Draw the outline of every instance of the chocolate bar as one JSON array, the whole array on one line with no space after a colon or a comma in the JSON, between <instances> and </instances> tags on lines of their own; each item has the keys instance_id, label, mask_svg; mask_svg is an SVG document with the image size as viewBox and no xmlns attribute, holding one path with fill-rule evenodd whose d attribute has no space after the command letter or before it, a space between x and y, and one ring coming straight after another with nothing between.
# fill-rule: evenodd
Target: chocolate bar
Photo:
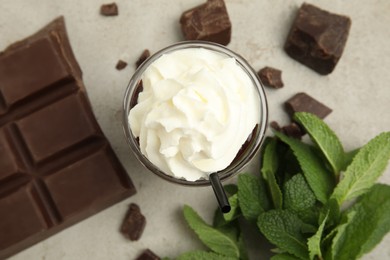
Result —
<instances>
[{"instance_id":1,"label":"chocolate bar","mask_svg":"<svg viewBox=\"0 0 390 260\"><path fill-rule=\"evenodd\" d=\"M307 94L305 93L298 93L285 102L285 107L286 111L290 116L292 118L295 112L308 112L313 114L317 116L322 119L332 112L332 109L331 109L322 103L313 98Z\"/></svg>"},{"instance_id":2,"label":"chocolate bar","mask_svg":"<svg viewBox=\"0 0 390 260\"><path fill-rule=\"evenodd\" d=\"M260 70L257 73L262 83L266 86L277 89L280 88L282 88L284 85L281 75L282 75L282 71L275 68L269 67L265 67Z\"/></svg>"},{"instance_id":3,"label":"chocolate bar","mask_svg":"<svg viewBox=\"0 0 390 260\"><path fill-rule=\"evenodd\" d=\"M215 42L226 46L230 42L231 36L231 24L225 4L223 0L207 0L207 2L184 12L180 19L181 29L186 40L199 40Z\"/></svg>"},{"instance_id":4,"label":"chocolate bar","mask_svg":"<svg viewBox=\"0 0 390 260\"><path fill-rule=\"evenodd\" d=\"M24 249L132 195L136 192L131 180L114 153L108 141L102 132L94 116L81 79L82 74L70 46L67 36L63 17L59 17L35 34L10 46L0 54L0 235L0 260Z\"/></svg>"},{"instance_id":5,"label":"chocolate bar","mask_svg":"<svg viewBox=\"0 0 390 260\"><path fill-rule=\"evenodd\" d=\"M351 21L349 17L328 12L310 4L303 3L300 8L293 23L286 41L284 48L288 55L303 64L314 70L320 74L325 75L332 72L340 59L345 47L351 25Z\"/></svg>"}]
</instances>

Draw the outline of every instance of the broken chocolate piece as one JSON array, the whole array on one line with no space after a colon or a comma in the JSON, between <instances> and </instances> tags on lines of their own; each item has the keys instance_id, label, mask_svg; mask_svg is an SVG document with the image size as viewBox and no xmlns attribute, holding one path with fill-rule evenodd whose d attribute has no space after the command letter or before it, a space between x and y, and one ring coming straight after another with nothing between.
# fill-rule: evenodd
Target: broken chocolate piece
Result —
<instances>
[{"instance_id":1,"label":"broken chocolate piece","mask_svg":"<svg viewBox=\"0 0 390 260\"><path fill-rule=\"evenodd\" d=\"M150 57L150 51L147 49L145 49L142 53L141 55L136 62L136 68L138 68L146 59Z\"/></svg>"},{"instance_id":2,"label":"broken chocolate piece","mask_svg":"<svg viewBox=\"0 0 390 260\"><path fill-rule=\"evenodd\" d=\"M345 47L351 25L351 21L349 17L328 12L310 4L303 3L300 8L294 21L291 28L284 47L285 51L294 59L323 75L329 74L333 71L341 56Z\"/></svg>"},{"instance_id":3,"label":"broken chocolate piece","mask_svg":"<svg viewBox=\"0 0 390 260\"><path fill-rule=\"evenodd\" d=\"M231 36L231 24L225 4L223 0L207 0L207 2L184 12L180 19L181 28L186 40L199 40L215 42L226 46L230 42Z\"/></svg>"},{"instance_id":4,"label":"broken chocolate piece","mask_svg":"<svg viewBox=\"0 0 390 260\"><path fill-rule=\"evenodd\" d=\"M118 7L115 2L110 4L103 4L100 9L100 13L105 16L117 16L118 14Z\"/></svg>"},{"instance_id":5,"label":"broken chocolate piece","mask_svg":"<svg viewBox=\"0 0 390 260\"><path fill-rule=\"evenodd\" d=\"M0 259L6 258L130 196L135 193L135 189L127 173L120 163L94 117L81 77L81 71L74 56L66 34L64 19L60 17L35 34L10 46L0 54L0 219Z\"/></svg>"},{"instance_id":6,"label":"broken chocolate piece","mask_svg":"<svg viewBox=\"0 0 390 260\"><path fill-rule=\"evenodd\" d=\"M298 93L291 98L285 102L285 107L286 111L290 116L292 118L295 112L308 112L313 114L317 116L322 119L332 112L332 110L328 107L305 93Z\"/></svg>"},{"instance_id":7,"label":"broken chocolate piece","mask_svg":"<svg viewBox=\"0 0 390 260\"><path fill-rule=\"evenodd\" d=\"M280 133L281 129L281 128L278 122L274 121L270 122L270 127L276 131L279 131Z\"/></svg>"},{"instance_id":8,"label":"broken chocolate piece","mask_svg":"<svg viewBox=\"0 0 390 260\"><path fill-rule=\"evenodd\" d=\"M130 204L130 205L128 210L122 223L121 229L120 230L123 235L132 241L138 240L141 236L144 230L146 224L146 220L144 216L142 214L138 205L134 203Z\"/></svg>"},{"instance_id":9,"label":"broken chocolate piece","mask_svg":"<svg viewBox=\"0 0 390 260\"><path fill-rule=\"evenodd\" d=\"M296 138L297 139L301 139L301 137L305 134L304 132L299 125L294 122L293 122L288 125L284 126L281 128L281 132L290 137Z\"/></svg>"},{"instance_id":10,"label":"broken chocolate piece","mask_svg":"<svg viewBox=\"0 0 390 260\"><path fill-rule=\"evenodd\" d=\"M145 249L136 259L137 260L160 260L160 257L155 254L154 252L149 249Z\"/></svg>"},{"instance_id":11,"label":"broken chocolate piece","mask_svg":"<svg viewBox=\"0 0 390 260\"><path fill-rule=\"evenodd\" d=\"M119 60L116 65L116 69L119 70L120 70L124 69L127 65L127 63L125 61L121 60Z\"/></svg>"},{"instance_id":12,"label":"broken chocolate piece","mask_svg":"<svg viewBox=\"0 0 390 260\"><path fill-rule=\"evenodd\" d=\"M258 74L262 83L266 86L271 87L276 89L281 88L284 86L283 82L281 77L282 71L271 67L265 67L259 71Z\"/></svg>"}]
</instances>

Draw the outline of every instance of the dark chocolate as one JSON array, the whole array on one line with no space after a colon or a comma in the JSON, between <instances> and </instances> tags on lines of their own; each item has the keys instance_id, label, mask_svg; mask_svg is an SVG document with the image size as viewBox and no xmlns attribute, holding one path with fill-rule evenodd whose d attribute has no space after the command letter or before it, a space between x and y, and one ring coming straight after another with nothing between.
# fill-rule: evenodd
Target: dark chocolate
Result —
<instances>
[{"instance_id":1,"label":"dark chocolate","mask_svg":"<svg viewBox=\"0 0 390 260\"><path fill-rule=\"evenodd\" d=\"M150 51L147 49L145 49L141 54L141 55L136 62L136 68L138 68L146 59L150 57Z\"/></svg>"},{"instance_id":2,"label":"dark chocolate","mask_svg":"<svg viewBox=\"0 0 390 260\"><path fill-rule=\"evenodd\" d=\"M180 19L181 29L186 40L199 40L215 42L226 46L231 41L231 27L232 27L224 0L207 0L207 2L184 12Z\"/></svg>"},{"instance_id":3,"label":"dark chocolate","mask_svg":"<svg viewBox=\"0 0 390 260\"><path fill-rule=\"evenodd\" d=\"M126 62L122 60L118 60L117 65L116 63L116 68L117 70L121 70L125 68L127 65L127 63Z\"/></svg>"},{"instance_id":4,"label":"dark chocolate","mask_svg":"<svg viewBox=\"0 0 390 260\"><path fill-rule=\"evenodd\" d=\"M160 260L161 258L154 253L154 252L149 249L145 249L136 259L137 260Z\"/></svg>"},{"instance_id":5,"label":"dark chocolate","mask_svg":"<svg viewBox=\"0 0 390 260\"><path fill-rule=\"evenodd\" d=\"M109 4L105 4L101 5L100 12L101 15L108 16L117 16L118 14L118 7L116 3L111 3Z\"/></svg>"},{"instance_id":6,"label":"dark chocolate","mask_svg":"<svg viewBox=\"0 0 390 260\"><path fill-rule=\"evenodd\" d=\"M274 121L270 122L270 127L276 131L281 131L281 128L278 122Z\"/></svg>"},{"instance_id":7,"label":"dark chocolate","mask_svg":"<svg viewBox=\"0 0 390 260\"><path fill-rule=\"evenodd\" d=\"M0 54L0 235L0 260L22 250L134 194L135 189L128 175L118 160L108 141L103 134L94 116L81 79L81 71L71 49L66 33L64 20L61 16L32 36L10 46Z\"/></svg>"},{"instance_id":8,"label":"dark chocolate","mask_svg":"<svg viewBox=\"0 0 390 260\"><path fill-rule=\"evenodd\" d=\"M299 125L294 122L291 122L291 123L281 128L281 132L290 137L296 138L297 139L301 139L301 138L305 133L301 128Z\"/></svg>"},{"instance_id":9,"label":"dark chocolate","mask_svg":"<svg viewBox=\"0 0 390 260\"><path fill-rule=\"evenodd\" d=\"M275 68L269 67L265 67L260 70L259 69L258 75L261 81L265 86L277 89L280 88L281 88L285 85L284 84L282 80L282 71Z\"/></svg>"},{"instance_id":10,"label":"dark chocolate","mask_svg":"<svg viewBox=\"0 0 390 260\"><path fill-rule=\"evenodd\" d=\"M310 96L305 93L298 93L285 102L285 107L286 111L290 116L292 118L294 113L297 112L308 112L313 114L317 116L322 119L332 112L332 110L328 107Z\"/></svg>"},{"instance_id":11,"label":"dark chocolate","mask_svg":"<svg viewBox=\"0 0 390 260\"><path fill-rule=\"evenodd\" d=\"M129 207L121 226L120 231L124 236L132 241L138 240L141 236L144 230L146 223L146 219L142 214L138 205L134 203L132 203Z\"/></svg>"},{"instance_id":12,"label":"dark chocolate","mask_svg":"<svg viewBox=\"0 0 390 260\"><path fill-rule=\"evenodd\" d=\"M351 19L346 16L331 13L321 9L313 5L304 3L299 9L291 28L284 47L285 51L294 59L314 70L320 74L325 75L332 72L340 59L346 44L351 25Z\"/></svg>"}]
</instances>

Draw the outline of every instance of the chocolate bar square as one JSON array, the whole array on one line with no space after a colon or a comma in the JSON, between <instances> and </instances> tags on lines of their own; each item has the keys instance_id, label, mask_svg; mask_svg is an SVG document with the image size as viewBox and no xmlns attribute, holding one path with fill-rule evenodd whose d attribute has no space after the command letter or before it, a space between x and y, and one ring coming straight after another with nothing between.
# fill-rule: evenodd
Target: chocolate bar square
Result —
<instances>
[{"instance_id":1,"label":"chocolate bar square","mask_svg":"<svg viewBox=\"0 0 390 260\"><path fill-rule=\"evenodd\" d=\"M304 3L300 8L293 23L286 41L284 48L288 55L294 59L314 70L320 74L325 75L332 72L340 59L345 47L351 25L351 21L349 17L328 12L313 5Z\"/></svg>"},{"instance_id":2,"label":"chocolate bar square","mask_svg":"<svg viewBox=\"0 0 390 260\"><path fill-rule=\"evenodd\" d=\"M64 20L61 16L35 34L10 46L0 54L0 235L0 259L5 258L54 234L134 194L135 190L133 183L116 156L95 119L81 77L81 71L73 54L67 38Z\"/></svg>"}]
</instances>

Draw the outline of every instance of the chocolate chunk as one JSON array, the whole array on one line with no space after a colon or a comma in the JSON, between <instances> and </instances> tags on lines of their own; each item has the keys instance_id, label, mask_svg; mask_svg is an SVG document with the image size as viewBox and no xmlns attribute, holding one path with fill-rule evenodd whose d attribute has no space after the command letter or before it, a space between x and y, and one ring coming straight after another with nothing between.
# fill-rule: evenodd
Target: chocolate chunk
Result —
<instances>
[{"instance_id":1,"label":"chocolate chunk","mask_svg":"<svg viewBox=\"0 0 390 260\"><path fill-rule=\"evenodd\" d=\"M291 123L281 128L281 132L290 137L296 138L297 139L301 139L301 138L305 133L297 123L291 122Z\"/></svg>"},{"instance_id":2,"label":"chocolate chunk","mask_svg":"<svg viewBox=\"0 0 390 260\"><path fill-rule=\"evenodd\" d=\"M287 113L292 117L295 112L308 112L313 114L323 119L333 111L328 107L305 93L298 93L291 98L285 102L285 108Z\"/></svg>"},{"instance_id":3,"label":"chocolate chunk","mask_svg":"<svg viewBox=\"0 0 390 260\"><path fill-rule=\"evenodd\" d=\"M150 57L150 51L147 49L145 49L142 53L141 55L136 62L136 68L138 68L146 59Z\"/></svg>"},{"instance_id":4,"label":"chocolate chunk","mask_svg":"<svg viewBox=\"0 0 390 260\"><path fill-rule=\"evenodd\" d=\"M265 67L258 72L258 77L259 75L260 79L265 86L271 87L276 89L281 88L284 86L283 82L281 77L282 71L271 67Z\"/></svg>"},{"instance_id":5,"label":"chocolate chunk","mask_svg":"<svg viewBox=\"0 0 390 260\"><path fill-rule=\"evenodd\" d=\"M120 70L124 69L127 65L127 63L125 61L121 60L119 60L116 65L116 69L119 70Z\"/></svg>"},{"instance_id":6,"label":"chocolate chunk","mask_svg":"<svg viewBox=\"0 0 390 260\"><path fill-rule=\"evenodd\" d=\"M186 40L199 40L215 42L226 46L230 42L231 36L231 24L225 4L223 0L207 0L207 2L184 12L180 19L181 28Z\"/></svg>"},{"instance_id":7,"label":"chocolate chunk","mask_svg":"<svg viewBox=\"0 0 390 260\"><path fill-rule=\"evenodd\" d=\"M144 216L142 214L138 205L134 203L130 204L130 205L128 210L122 223L120 231L124 236L133 241L138 240L141 236L144 230L146 224L146 220Z\"/></svg>"},{"instance_id":8,"label":"chocolate chunk","mask_svg":"<svg viewBox=\"0 0 390 260\"><path fill-rule=\"evenodd\" d=\"M281 128L278 122L274 121L273 120L270 124L270 127L276 131L281 131Z\"/></svg>"},{"instance_id":9,"label":"chocolate chunk","mask_svg":"<svg viewBox=\"0 0 390 260\"><path fill-rule=\"evenodd\" d=\"M143 251L136 259L137 260L160 260L160 257L158 256L153 252L149 249L147 249Z\"/></svg>"},{"instance_id":10,"label":"chocolate chunk","mask_svg":"<svg viewBox=\"0 0 390 260\"><path fill-rule=\"evenodd\" d=\"M351 21L349 17L330 13L305 2L300 8L294 21L291 28L284 47L286 52L293 58L298 61L319 73L323 75L329 74L333 71L341 56L345 47L351 25Z\"/></svg>"},{"instance_id":11,"label":"chocolate chunk","mask_svg":"<svg viewBox=\"0 0 390 260\"><path fill-rule=\"evenodd\" d=\"M101 5L100 12L101 15L108 16L117 16L118 14L118 7L116 3L113 3L109 4L105 4Z\"/></svg>"},{"instance_id":12,"label":"chocolate chunk","mask_svg":"<svg viewBox=\"0 0 390 260\"><path fill-rule=\"evenodd\" d=\"M135 193L135 189L128 175L120 163L106 138L103 134L93 114L81 77L81 71L70 47L65 28L64 20L61 16L32 36L10 46L0 54L0 235L0 259L6 258L94 214Z\"/></svg>"}]
</instances>

